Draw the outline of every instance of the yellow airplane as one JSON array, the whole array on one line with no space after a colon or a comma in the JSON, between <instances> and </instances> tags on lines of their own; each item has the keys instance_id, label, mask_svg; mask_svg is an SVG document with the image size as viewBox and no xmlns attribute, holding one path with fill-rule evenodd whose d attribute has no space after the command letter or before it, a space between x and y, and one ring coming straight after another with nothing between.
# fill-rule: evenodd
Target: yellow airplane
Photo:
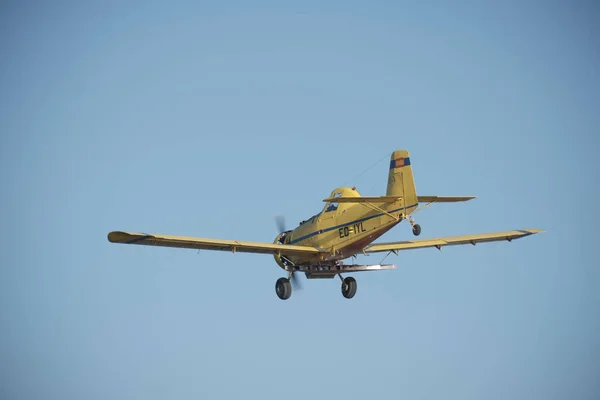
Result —
<instances>
[{"instance_id":1,"label":"yellow airplane","mask_svg":"<svg viewBox=\"0 0 600 400\"><path fill-rule=\"evenodd\" d=\"M112 231L108 235L108 240L113 243L133 244L223 251L272 254L280 267L289 273L276 281L275 287L278 297L285 301L292 293L292 282L296 282L295 273L304 273L308 279L340 277L342 284L341 290L344 297L350 299L355 295L357 288L356 280L352 277L342 277L341 273L377 270L387 270L397 268L392 264L360 265L346 265L342 260L360 254L383 252L398 254L399 250L407 250L434 247L440 250L445 246L471 244L517 239L544 231L536 229L515 230L502 232L384 243L372 242L405 219L410 223L415 237L421 233L421 228L410 215L432 203L468 201L476 197L417 196L409 154L405 149L392 152L386 195L378 197L362 197L355 188L342 187L334 190L329 197L322 201L326 203L321 212L302 222L294 230L285 230L281 222L280 231L273 243L252 242Z\"/></svg>"}]
</instances>

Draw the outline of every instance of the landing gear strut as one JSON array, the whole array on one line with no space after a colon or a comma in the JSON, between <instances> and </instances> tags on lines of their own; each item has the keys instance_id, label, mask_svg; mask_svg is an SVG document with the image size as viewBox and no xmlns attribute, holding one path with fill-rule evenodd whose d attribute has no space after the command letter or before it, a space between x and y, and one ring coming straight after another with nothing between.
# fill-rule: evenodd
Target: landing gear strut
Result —
<instances>
[{"instance_id":1,"label":"landing gear strut","mask_svg":"<svg viewBox=\"0 0 600 400\"><path fill-rule=\"evenodd\" d=\"M342 294L345 298L350 299L356 294L357 288L357 284L356 280L352 277L347 277L342 279L341 275L340 276L342 283L341 288Z\"/></svg>"},{"instance_id":2,"label":"landing gear strut","mask_svg":"<svg viewBox=\"0 0 600 400\"><path fill-rule=\"evenodd\" d=\"M278 296L281 300L285 300L289 298L291 295L292 291L292 287L289 279L282 277L277 280L275 286L276 292Z\"/></svg>"},{"instance_id":3,"label":"landing gear strut","mask_svg":"<svg viewBox=\"0 0 600 400\"><path fill-rule=\"evenodd\" d=\"M400 213L400 218L402 219L406 219L411 225L413 234L416 236L419 236L421 232L421 228L419 224L416 224L413 218L407 215L401 214Z\"/></svg>"},{"instance_id":4,"label":"landing gear strut","mask_svg":"<svg viewBox=\"0 0 600 400\"><path fill-rule=\"evenodd\" d=\"M408 219L412 227L412 231L415 236L419 236L421 232L421 228L419 224L416 224L412 218L411 216L409 219Z\"/></svg>"}]
</instances>

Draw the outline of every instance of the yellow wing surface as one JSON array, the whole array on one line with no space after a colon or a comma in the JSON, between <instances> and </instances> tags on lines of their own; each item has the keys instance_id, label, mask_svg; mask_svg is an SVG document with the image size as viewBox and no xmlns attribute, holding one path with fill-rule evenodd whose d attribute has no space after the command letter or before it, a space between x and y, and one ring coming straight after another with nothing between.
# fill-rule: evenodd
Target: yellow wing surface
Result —
<instances>
[{"instance_id":1,"label":"yellow wing surface","mask_svg":"<svg viewBox=\"0 0 600 400\"><path fill-rule=\"evenodd\" d=\"M113 243L132 244L168 247L211 250L267 254L282 254L290 256L313 255L327 252L326 250L314 247L253 242L230 240L213 239L164 235L113 231L108 234L108 240Z\"/></svg>"},{"instance_id":2,"label":"yellow wing surface","mask_svg":"<svg viewBox=\"0 0 600 400\"><path fill-rule=\"evenodd\" d=\"M387 243L372 244L364 249L364 253L370 253L405 250L434 247L440 249L446 246L471 244L472 245L479 243L501 241L509 241L545 231L537 229L525 229L491 233L458 236L438 238L413 240Z\"/></svg>"}]
</instances>

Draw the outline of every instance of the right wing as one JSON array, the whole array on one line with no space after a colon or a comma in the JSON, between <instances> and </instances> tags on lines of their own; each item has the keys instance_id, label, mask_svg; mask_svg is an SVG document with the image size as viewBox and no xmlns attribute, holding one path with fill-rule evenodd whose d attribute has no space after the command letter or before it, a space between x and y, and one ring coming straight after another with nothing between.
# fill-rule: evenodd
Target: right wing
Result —
<instances>
[{"instance_id":1,"label":"right wing","mask_svg":"<svg viewBox=\"0 0 600 400\"><path fill-rule=\"evenodd\" d=\"M517 230L501 232L458 236L416 240L396 242L373 244L364 249L364 253L370 253L392 251L415 249L422 248L435 247L441 250L441 247L455 245L461 245L470 244L474 245L478 243L500 241L509 241L545 231L534 229L527 229L525 230Z\"/></svg>"},{"instance_id":2,"label":"right wing","mask_svg":"<svg viewBox=\"0 0 600 400\"><path fill-rule=\"evenodd\" d=\"M137 233L114 231L108 234L108 240L112 243L132 244L182 248L212 250L253 253L268 254L281 254L289 256L315 255L322 253L328 253L328 251L320 248L305 246L239 241L233 240L211 239L190 237Z\"/></svg>"}]
</instances>

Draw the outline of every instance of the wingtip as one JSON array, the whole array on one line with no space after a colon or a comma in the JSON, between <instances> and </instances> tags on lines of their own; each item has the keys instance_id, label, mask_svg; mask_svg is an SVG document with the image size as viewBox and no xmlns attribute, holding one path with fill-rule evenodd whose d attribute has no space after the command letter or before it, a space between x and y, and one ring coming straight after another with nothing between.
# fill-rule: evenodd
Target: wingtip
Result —
<instances>
[{"instance_id":1,"label":"wingtip","mask_svg":"<svg viewBox=\"0 0 600 400\"><path fill-rule=\"evenodd\" d=\"M122 241L128 234L126 232L118 231L112 231L108 233L107 238L109 242L114 243L118 243Z\"/></svg>"},{"instance_id":2,"label":"wingtip","mask_svg":"<svg viewBox=\"0 0 600 400\"><path fill-rule=\"evenodd\" d=\"M529 229L524 229L518 230L521 232L527 235L538 234L536 233L541 233L545 232L545 230L533 228L527 228Z\"/></svg>"}]
</instances>

